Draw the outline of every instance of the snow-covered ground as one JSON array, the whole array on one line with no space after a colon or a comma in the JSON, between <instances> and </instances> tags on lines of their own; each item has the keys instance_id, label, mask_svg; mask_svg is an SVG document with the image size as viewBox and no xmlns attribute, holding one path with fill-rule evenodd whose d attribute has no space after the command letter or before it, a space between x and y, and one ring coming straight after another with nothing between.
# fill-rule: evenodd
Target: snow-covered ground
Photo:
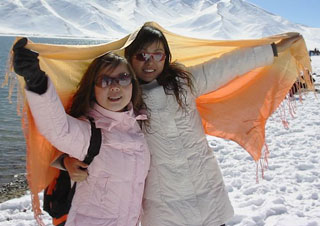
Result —
<instances>
[{"instance_id":1,"label":"snow-covered ground","mask_svg":"<svg viewBox=\"0 0 320 226\"><path fill-rule=\"evenodd\" d=\"M214 137L208 137L209 144L213 146L220 164L233 206L235 210L235 217L226 225L247 226L320 226L320 101L320 97L314 93L303 93L301 103L298 96L293 104L295 111L294 119L287 111L287 118L289 122L289 129L285 129L282 124L279 111L275 112L268 121L266 131L267 143L270 151L268 168L264 173L264 180L259 175L259 183L256 182L256 165L248 154L235 143ZM0 226L27 226L36 225L31 208L30 193L20 198L10 200L0 204ZM319 89L320 77L320 56L312 57L313 70L317 75L315 76L317 89ZM42 218L47 225L51 225L51 218L45 213Z\"/></svg>"}]
</instances>

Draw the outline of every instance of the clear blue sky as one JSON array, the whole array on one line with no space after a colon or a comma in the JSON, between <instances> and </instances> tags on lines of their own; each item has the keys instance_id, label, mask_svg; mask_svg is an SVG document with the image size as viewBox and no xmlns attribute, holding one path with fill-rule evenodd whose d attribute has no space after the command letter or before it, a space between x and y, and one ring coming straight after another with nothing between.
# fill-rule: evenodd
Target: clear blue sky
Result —
<instances>
[{"instance_id":1,"label":"clear blue sky","mask_svg":"<svg viewBox=\"0 0 320 226\"><path fill-rule=\"evenodd\" d=\"M292 22L307 25L311 27L315 27L320 28L320 0L244 0L251 3L257 6L266 10L267 11L285 18Z\"/></svg>"}]
</instances>

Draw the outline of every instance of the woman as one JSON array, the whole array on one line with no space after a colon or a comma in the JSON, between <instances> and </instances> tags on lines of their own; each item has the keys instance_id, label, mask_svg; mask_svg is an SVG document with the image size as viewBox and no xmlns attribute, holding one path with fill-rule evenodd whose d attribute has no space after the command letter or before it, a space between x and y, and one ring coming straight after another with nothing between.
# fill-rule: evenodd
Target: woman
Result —
<instances>
[{"instance_id":1,"label":"woman","mask_svg":"<svg viewBox=\"0 0 320 226\"><path fill-rule=\"evenodd\" d=\"M51 81L40 68L37 54L25 48L27 40L23 38L14 45L14 70L25 79L27 86L25 92L33 116L40 132L52 145L79 160L84 160L90 143L91 129L88 117L94 119L97 128L101 128L102 141L99 153L88 167L89 175L86 180L77 184L66 224L68 226L77 225L124 226L122 225L136 226L139 222L144 185L150 162L150 154L138 121L146 119L145 115L137 115L144 106L139 85L132 68L124 58L110 52L95 59L89 66L83 77L75 94L69 116L65 111Z\"/></svg>"}]
</instances>

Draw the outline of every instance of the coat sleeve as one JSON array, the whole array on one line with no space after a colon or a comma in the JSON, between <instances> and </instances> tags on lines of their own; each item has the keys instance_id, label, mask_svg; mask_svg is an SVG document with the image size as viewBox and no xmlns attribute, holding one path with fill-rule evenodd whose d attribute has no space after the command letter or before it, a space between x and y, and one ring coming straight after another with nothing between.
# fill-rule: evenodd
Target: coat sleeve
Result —
<instances>
[{"instance_id":1,"label":"coat sleeve","mask_svg":"<svg viewBox=\"0 0 320 226\"><path fill-rule=\"evenodd\" d=\"M63 170L67 171L66 170L66 168L64 168L61 162L64 157L68 156L68 155L64 153L65 154L61 154L58 156L55 157L57 158L54 158L50 164L50 166L51 166L58 169Z\"/></svg>"},{"instance_id":2,"label":"coat sleeve","mask_svg":"<svg viewBox=\"0 0 320 226\"><path fill-rule=\"evenodd\" d=\"M198 97L202 95L213 91L217 89L239 76L251 70L259 67L268 65L272 63L274 57L271 45L264 45L260 46L241 48L225 54L217 58L212 59L202 64L194 66L188 68L188 71L192 73L194 79L195 95Z\"/></svg>"},{"instance_id":3,"label":"coat sleeve","mask_svg":"<svg viewBox=\"0 0 320 226\"><path fill-rule=\"evenodd\" d=\"M40 133L54 146L59 150L70 155L71 156L80 160L83 160L86 156L90 141L91 132L90 125L87 121L82 120L72 117L66 113L62 104L50 79L48 79L48 88L46 92L40 95L31 91L25 90L29 106L37 127Z\"/></svg>"}]
</instances>

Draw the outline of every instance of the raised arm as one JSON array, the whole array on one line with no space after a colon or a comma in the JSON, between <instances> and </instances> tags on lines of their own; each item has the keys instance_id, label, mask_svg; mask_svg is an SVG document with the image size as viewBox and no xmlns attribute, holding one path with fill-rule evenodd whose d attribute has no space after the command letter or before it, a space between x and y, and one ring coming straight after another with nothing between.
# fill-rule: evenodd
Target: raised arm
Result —
<instances>
[{"instance_id":1,"label":"raised arm","mask_svg":"<svg viewBox=\"0 0 320 226\"><path fill-rule=\"evenodd\" d=\"M25 48L28 39L21 39L13 47L14 54L13 61L14 69L16 73L24 77L26 84L26 88L25 92L33 117L40 132L50 143L58 149L78 159L83 160L87 152L90 141L90 124L82 120L77 119L67 115L61 102L51 81L41 69L39 65L38 54Z\"/></svg>"},{"instance_id":2,"label":"raised arm","mask_svg":"<svg viewBox=\"0 0 320 226\"><path fill-rule=\"evenodd\" d=\"M271 45L262 45L264 46L250 47L238 49L231 52L225 54L218 58L212 59L202 64L194 66L189 68L189 71L193 74L194 80L194 85L197 97L198 96L214 91L235 78L253 69L273 63L274 54Z\"/></svg>"},{"instance_id":3,"label":"raised arm","mask_svg":"<svg viewBox=\"0 0 320 226\"><path fill-rule=\"evenodd\" d=\"M252 47L237 49L231 52L225 54L218 58L212 59L205 63L188 68L194 77L194 84L197 97L198 96L211 92L217 89L239 76L254 69L259 67L268 65L272 63L274 58L278 53L283 51L290 46L301 37L298 33L289 33L292 34L278 43L270 45L270 44Z\"/></svg>"}]
</instances>

